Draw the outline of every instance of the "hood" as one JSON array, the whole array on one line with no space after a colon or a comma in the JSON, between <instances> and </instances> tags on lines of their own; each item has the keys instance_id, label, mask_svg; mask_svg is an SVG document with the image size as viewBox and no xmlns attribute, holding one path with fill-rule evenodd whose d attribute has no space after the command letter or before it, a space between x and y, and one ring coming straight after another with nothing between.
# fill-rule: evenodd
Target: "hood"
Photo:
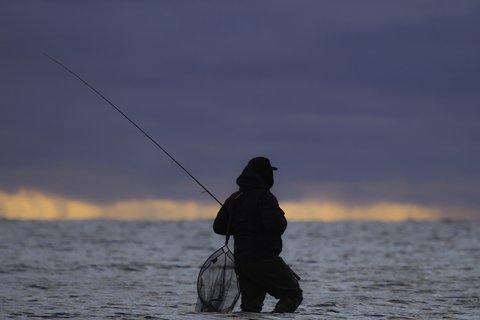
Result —
<instances>
[{"instance_id":1,"label":"hood","mask_svg":"<svg viewBox=\"0 0 480 320\"><path fill-rule=\"evenodd\" d=\"M262 157L257 157L250 160L247 165L243 170L241 174L236 181L242 191L250 189L269 189L274 185L273 171L278 169L276 167L272 167L270 163L269 159Z\"/></svg>"}]
</instances>

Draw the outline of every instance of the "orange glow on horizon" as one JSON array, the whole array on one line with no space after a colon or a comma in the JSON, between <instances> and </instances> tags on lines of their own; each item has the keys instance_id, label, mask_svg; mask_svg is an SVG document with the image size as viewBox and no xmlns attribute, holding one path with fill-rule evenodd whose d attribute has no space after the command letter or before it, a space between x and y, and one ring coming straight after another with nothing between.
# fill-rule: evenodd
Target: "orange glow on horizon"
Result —
<instances>
[{"instance_id":1,"label":"orange glow on horizon","mask_svg":"<svg viewBox=\"0 0 480 320\"><path fill-rule=\"evenodd\" d=\"M219 208L217 204L207 204L191 201L176 201L161 199L120 201L110 204L103 205L48 195L39 192L27 190L21 190L14 194L0 192L0 218L24 220L77 220L100 219L125 220L182 220L213 219ZM380 202L368 205L359 206L323 201L308 200L310 201L286 202L281 203L289 221L327 221L350 220L398 221L411 220L439 220L444 218L471 219L474 217L466 212L456 212L455 217L450 217L438 208L413 204Z\"/></svg>"},{"instance_id":2,"label":"orange glow on horizon","mask_svg":"<svg viewBox=\"0 0 480 320\"><path fill-rule=\"evenodd\" d=\"M283 203L282 208L292 216L292 220L303 221L317 220L326 221L351 220L399 221L414 220L438 220L442 218L442 214L438 209L427 207L409 204L381 202L370 205L362 206L346 205L329 202L323 202L305 201L307 202L289 203Z\"/></svg>"}]
</instances>

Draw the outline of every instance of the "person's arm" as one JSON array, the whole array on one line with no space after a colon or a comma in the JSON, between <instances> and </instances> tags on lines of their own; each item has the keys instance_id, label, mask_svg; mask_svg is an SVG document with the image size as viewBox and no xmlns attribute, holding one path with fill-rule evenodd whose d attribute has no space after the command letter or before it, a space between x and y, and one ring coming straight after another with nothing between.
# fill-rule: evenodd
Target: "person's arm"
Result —
<instances>
[{"instance_id":1,"label":"person's arm","mask_svg":"<svg viewBox=\"0 0 480 320\"><path fill-rule=\"evenodd\" d=\"M220 209L214 221L213 225L213 229L216 234L225 235L226 235L227 231L228 223L228 211L226 205L224 204Z\"/></svg>"},{"instance_id":2,"label":"person's arm","mask_svg":"<svg viewBox=\"0 0 480 320\"><path fill-rule=\"evenodd\" d=\"M261 204L262 223L267 230L278 233L283 234L287 226L287 222L284 211L280 208L278 202L276 198L272 193L268 193L263 200Z\"/></svg>"}]
</instances>

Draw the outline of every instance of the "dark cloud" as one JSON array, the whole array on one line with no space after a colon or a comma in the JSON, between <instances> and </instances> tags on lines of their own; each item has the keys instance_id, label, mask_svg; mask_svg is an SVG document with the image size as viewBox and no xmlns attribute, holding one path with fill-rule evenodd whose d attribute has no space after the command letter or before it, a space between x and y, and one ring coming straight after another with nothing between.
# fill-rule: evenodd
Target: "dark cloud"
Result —
<instances>
[{"instance_id":1,"label":"dark cloud","mask_svg":"<svg viewBox=\"0 0 480 320\"><path fill-rule=\"evenodd\" d=\"M284 199L300 199L304 197L330 197L345 201L378 201L385 200L447 205L451 204L477 207L478 192L470 189L480 182L479 130L476 121L479 117L480 53L480 5L474 1L370 2L266 1L259 2L181 1L48 1L28 2L4 1L0 6L0 93L1 97L0 126L2 153L0 160L0 188L9 192L24 187L57 194L96 201L149 198L205 199L196 186L146 139L85 86L42 56L42 50L56 56L99 89L143 127L220 197L226 196L233 187L233 181L248 158L260 154L270 156L281 168L277 190Z\"/></svg>"}]
</instances>

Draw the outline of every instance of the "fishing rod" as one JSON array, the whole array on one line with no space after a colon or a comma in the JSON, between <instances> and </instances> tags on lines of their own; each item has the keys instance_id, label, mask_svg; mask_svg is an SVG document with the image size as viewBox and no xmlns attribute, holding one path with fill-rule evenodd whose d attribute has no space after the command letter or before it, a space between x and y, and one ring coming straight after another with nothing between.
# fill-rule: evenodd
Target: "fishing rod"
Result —
<instances>
[{"instance_id":1,"label":"fishing rod","mask_svg":"<svg viewBox=\"0 0 480 320\"><path fill-rule=\"evenodd\" d=\"M68 72L74 76L78 79L99 96L118 112L140 131L146 137L158 147L162 151L176 164L191 178L221 206L222 204L200 181L196 178L163 147L156 141L144 130L128 116L118 107L112 102L107 98L104 95L76 73L64 64L59 61L46 53L42 53L53 62L59 65Z\"/></svg>"}]
</instances>

